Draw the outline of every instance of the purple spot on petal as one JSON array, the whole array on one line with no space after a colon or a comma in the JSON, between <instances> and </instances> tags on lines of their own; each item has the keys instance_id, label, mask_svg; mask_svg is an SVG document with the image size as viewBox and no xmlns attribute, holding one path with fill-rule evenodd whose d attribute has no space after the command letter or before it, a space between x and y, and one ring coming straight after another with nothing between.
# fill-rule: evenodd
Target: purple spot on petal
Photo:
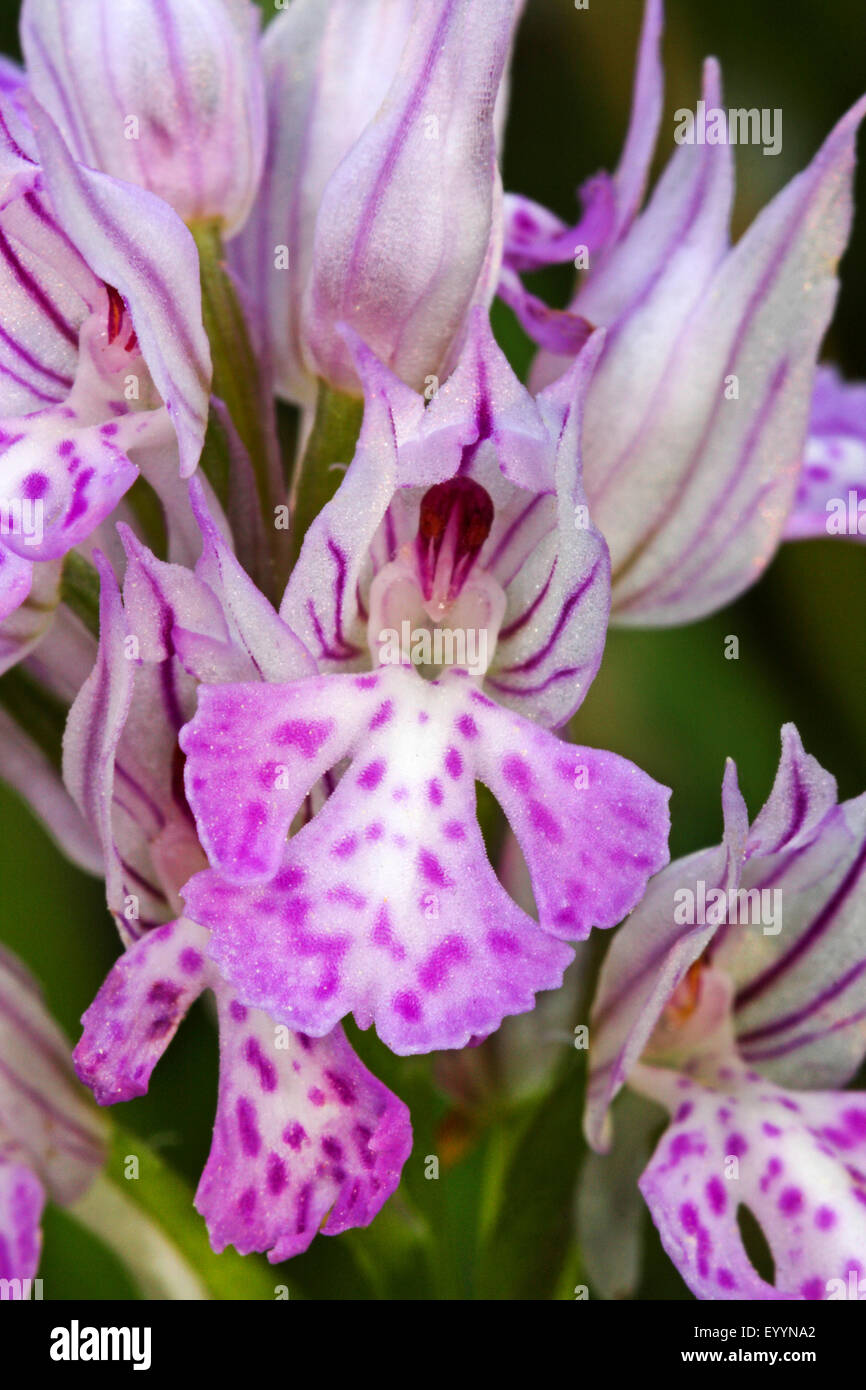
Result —
<instances>
[{"instance_id":1,"label":"purple spot on petal","mask_svg":"<svg viewBox=\"0 0 866 1390\"><path fill-rule=\"evenodd\" d=\"M375 730L380 728L387 724L393 713L393 703L389 700L385 700L379 707L370 723L370 729Z\"/></svg>"},{"instance_id":2,"label":"purple spot on petal","mask_svg":"<svg viewBox=\"0 0 866 1390\"><path fill-rule=\"evenodd\" d=\"M310 759L317 754L334 729L334 724L332 720L315 721L289 720L274 731L274 740L282 746L292 746L297 748L303 757Z\"/></svg>"},{"instance_id":3,"label":"purple spot on petal","mask_svg":"<svg viewBox=\"0 0 866 1390\"><path fill-rule=\"evenodd\" d=\"M779 1209L785 1216L792 1216L797 1214L802 1209L803 1203L803 1196L801 1191L794 1187L790 1187L783 1190L778 1202Z\"/></svg>"},{"instance_id":4,"label":"purple spot on petal","mask_svg":"<svg viewBox=\"0 0 866 1390\"><path fill-rule=\"evenodd\" d=\"M452 966L469 960L469 951L463 938L455 935L447 938L434 948L418 971L418 979L422 986L429 991L436 991L446 982Z\"/></svg>"},{"instance_id":5,"label":"purple spot on petal","mask_svg":"<svg viewBox=\"0 0 866 1390\"><path fill-rule=\"evenodd\" d=\"M22 492L25 499L32 500L43 498L49 488L49 478L44 474L37 471L28 475L23 481Z\"/></svg>"},{"instance_id":6,"label":"purple spot on petal","mask_svg":"<svg viewBox=\"0 0 866 1390\"><path fill-rule=\"evenodd\" d=\"M261 1146L261 1140L256 1121L256 1109L246 1097L239 1097L236 1109L242 1149L244 1153L251 1158L257 1156Z\"/></svg>"},{"instance_id":7,"label":"purple spot on petal","mask_svg":"<svg viewBox=\"0 0 866 1390\"><path fill-rule=\"evenodd\" d=\"M385 773L386 765L384 761L380 759L369 764L360 774L357 780L359 786L365 790L374 790L380 783Z\"/></svg>"},{"instance_id":8,"label":"purple spot on petal","mask_svg":"<svg viewBox=\"0 0 866 1390\"><path fill-rule=\"evenodd\" d=\"M503 762L502 771L506 781L520 791L528 792L532 785L532 777L526 762L521 758L515 755L509 755Z\"/></svg>"},{"instance_id":9,"label":"purple spot on petal","mask_svg":"<svg viewBox=\"0 0 866 1390\"><path fill-rule=\"evenodd\" d=\"M724 1185L718 1176L714 1176L708 1182L705 1189L708 1202L715 1215L721 1216L726 1209L727 1201Z\"/></svg>"},{"instance_id":10,"label":"purple spot on petal","mask_svg":"<svg viewBox=\"0 0 866 1390\"><path fill-rule=\"evenodd\" d=\"M414 992L404 991L395 995L392 1005L395 1013L408 1022L417 1022L421 1017L421 1006L418 997Z\"/></svg>"},{"instance_id":11,"label":"purple spot on petal","mask_svg":"<svg viewBox=\"0 0 866 1390\"><path fill-rule=\"evenodd\" d=\"M306 1138L306 1132L300 1123L295 1122L287 1126L283 1133L283 1140L287 1144L294 1150L298 1150L303 1142Z\"/></svg>"},{"instance_id":12,"label":"purple spot on petal","mask_svg":"<svg viewBox=\"0 0 866 1390\"><path fill-rule=\"evenodd\" d=\"M268 1160L267 1171L267 1184L270 1192L276 1196L286 1187L287 1179L285 1165L282 1159L276 1153L271 1153Z\"/></svg>"}]
</instances>

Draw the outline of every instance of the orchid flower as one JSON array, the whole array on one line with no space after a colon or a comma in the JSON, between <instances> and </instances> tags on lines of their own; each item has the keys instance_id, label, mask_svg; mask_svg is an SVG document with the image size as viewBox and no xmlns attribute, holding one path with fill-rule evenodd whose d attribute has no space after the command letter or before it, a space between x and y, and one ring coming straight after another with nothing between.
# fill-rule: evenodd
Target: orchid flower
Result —
<instances>
[{"instance_id":1,"label":"orchid flower","mask_svg":"<svg viewBox=\"0 0 866 1390\"><path fill-rule=\"evenodd\" d=\"M615 754L565 744L544 727L562 724L580 703L601 660L608 600L607 553L585 513L578 454L582 394L600 342L589 343L568 377L536 401L516 380L479 312L457 368L428 406L356 339L351 339L365 390L365 415L357 452L333 500L310 529L280 612L315 656L321 674L287 683L205 684L194 717L180 733L186 791L211 868L183 888L188 916L211 929L211 955L245 1001L314 1036L324 1036L350 1011L399 1054L459 1047L496 1029L504 1016L531 1009L537 991L557 987L574 951L565 941L585 939L593 925L612 927L637 903L649 876L667 857L667 791ZM487 784L502 807L526 855L539 912L536 923L509 898L488 862L475 812L475 779ZM289 827L315 785L330 774L332 789L321 809L287 842ZM399 637L430 641L426 680ZM455 639L474 637L480 656L472 673L459 641L448 656L443 632Z\"/></svg>"},{"instance_id":2,"label":"orchid flower","mask_svg":"<svg viewBox=\"0 0 866 1390\"><path fill-rule=\"evenodd\" d=\"M203 489L195 482L193 496L204 547L195 571L159 561L127 530L122 538L129 554L122 599L108 563L97 557L102 577L101 624L98 662L72 708L67 728L64 771L67 785L103 849L108 902L127 948L84 1017L84 1033L74 1053L78 1073L104 1105L145 1093L152 1070L196 996L208 989L216 997L220 1039L220 1082L213 1142L195 1199L217 1252L231 1242L242 1253L268 1249L271 1261L280 1261L306 1248L320 1226L328 1235L369 1222L396 1186L412 1141L406 1107L366 1070L339 1028L317 1039L277 1026L263 1011L246 1007L210 960L208 931L183 916L178 892L191 873L206 863L179 781L178 729L194 708L198 681L295 679L313 668L311 659L246 576L207 511Z\"/></svg>"},{"instance_id":3,"label":"orchid flower","mask_svg":"<svg viewBox=\"0 0 866 1390\"><path fill-rule=\"evenodd\" d=\"M808 410L817 357L839 288L835 270L849 236L856 133L866 109L864 98L841 119L807 168L777 195L733 248L727 232L733 193L732 148L724 129L719 143L682 143L638 216L662 109L661 0L648 0L637 67L631 125L617 174L597 176L582 191L586 210L579 224L571 229L529 201L513 197L507 201L503 294L542 349L531 375L536 388L558 377L593 324L608 328L605 344L587 396L584 435L584 481L591 513L611 549L612 617L625 625L668 625L689 621L721 608L757 579L786 533L807 452ZM518 272L575 257L585 270L568 311L551 313L523 290ZM718 65L710 59L705 66L702 96L707 112L723 109Z\"/></svg>"},{"instance_id":4,"label":"orchid flower","mask_svg":"<svg viewBox=\"0 0 866 1390\"><path fill-rule=\"evenodd\" d=\"M259 9L248 0L130 0L25 0L21 16L21 39L30 91L57 123L74 157L85 165L151 191L173 207L186 223L218 219L230 234L245 222L258 185L265 153L264 85L258 51Z\"/></svg>"},{"instance_id":5,"label":"orchid flower","mask_svg":"<svg viewBox=\"0 0 866 1390\"><path fill-rule=\"evenodd\" d=\"M666 1107L671 1119L639 1183L665 1248L693 1292L702 1299L817 1299L848 1296L849 1281L866 1275L866 1106L861 1093L844 1089L866 1056L866 967L862 934L866 852L866 795L839 805L834 778L805 752L793 724L782 729L782 758L770 797L751 825L730 761L723 783L724 839L720 846L677 860L652 881L644 899L615 939L603 966L592 1014L586 1130L591 1144L603 1151L611 1142L608 1108L623 1084ZM736 1217L741 1205L750 1210L762 1228L775 1263L775 1283L761 1278L748 1258Z\"/></svg>"},{"instance_id":6,"label":"orchid flower","mask_svg":"<svg viewBox=\"0 0 866 1390\"><path fill-rule=\"evenodd\" d=\"M495 285L502 237L494 138L503 113L497 98L518 8L514 0L489 0L484 6L467 0L297 0L267 28L262 44L267 89L269 140L266 170L253 215L232 250L234 264L267 322L279 390L290 400L311 404L317 375L338 391L360 394L354 360L338 327L349 323L398 377L420 390L430 375L444 375L457 355L471 304L491 301Z\"/></svg>"},{"instance_id":7,"label":"orchid flower","mask_svg":"<svg viewBox=\"0 0 866 1390\"><path fill-rule=\"evenodd\" d=\"M37 984L16 958L0 949L0 1230L0 1280L30 1281L37 1272L41 1248L41 1217L48 1196L63 1207L75 1202L88 1190L106 1160L105 1126L92 1103L75 1079L67 1042L47 1010Z\"/></svg>"},{"instance_id":8,"label":"orchid flower","mask_svg":"<svg viewBox=\"0 0 866 1390\"><path fill-rule=\"evenodd\" d=\"M0 444L0 618L9 620L0 635L4 669L34 646L57 602L60 562L69 551L82 545L119 503L142 467L188 476L197 465L206 424L210 357L202 325L196 253L191 238L172 210L154 195L76 164L49 116L31 102L32 127L0 97L0 265L7 327L0 332Z\"/></svg>"}]
</instances>

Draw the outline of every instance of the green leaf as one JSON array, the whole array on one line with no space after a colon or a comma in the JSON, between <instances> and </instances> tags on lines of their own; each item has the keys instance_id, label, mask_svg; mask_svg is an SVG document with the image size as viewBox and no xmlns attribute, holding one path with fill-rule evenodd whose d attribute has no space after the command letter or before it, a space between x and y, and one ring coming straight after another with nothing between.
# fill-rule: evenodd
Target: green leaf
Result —
<instances>
[{"instance_id":1,"label":"green leaf","mask_svg":"<svg viewBox=\"0 0 866 1390\"><path fill-rule=\"evenodd\" d=\"M309 527L336 491L342 479L344 469L333 465L348 465L353 458L363 416L364 406L363 400L335 390L320 380L314 422L296 480L291 531L291 548L292 564L296 561Z\"/></svg>"},{"instance_id":2,"label":"green leaf","mask_svg":"<svg viewBox=\"0 0 866 1390\"><path fill-rule=\"evenodd\" d=\"M210 346L213 365L212 394L225 405L239 440L249 458L266 540L270 570L267 592L272 599L278 599L287 576L288 538L286 530L275 526L275 508L287 504L278 449L272 384L260 363L241 302L227 267L220 228L217 222L202 222L190 226L199 254L202 294L202 315ZM211 420L201 464L227 514L233 502L229 468L231 462L226 441L215 436Z\"/></svg>"},{"instance_id":3,"label":"green leaf","mask_svg":"<svg viewBox=\"0 0 866 1390\"><path fill-rule=\"evenodd\" d=\"M560 1284L560 1274L572 1243L572 1214L575 1183L584 1147L581 1124L583 1058L570 1055L556 1086L526 1116L523 1131L506 1166L497 1205L498 1213L483 1248L478 1277L478 1296L485 1299L541 1300L553 1297Z\"/></svg>"},{"instance_id":4,"label":"green leaf","mask_svg":"<svg viewBox=\"0 0 866 1390\"><path fill-rule=\"evenodd\" d=\"M64 560L61 585L61 600L71 609L93 636L99 637L99 598L100 588L98 572L92 562L73 549L66 556Z\"/></svg>"}]
</instances>

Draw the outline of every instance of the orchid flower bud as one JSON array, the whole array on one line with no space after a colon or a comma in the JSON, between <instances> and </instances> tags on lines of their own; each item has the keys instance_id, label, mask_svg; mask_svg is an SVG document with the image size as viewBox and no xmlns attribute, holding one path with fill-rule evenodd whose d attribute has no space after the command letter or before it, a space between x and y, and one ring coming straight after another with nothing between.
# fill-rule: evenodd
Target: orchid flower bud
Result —
<instances>
[{"instance_id":1,"label":"orchid flower bud","mask_svg":"<svg viewBox=\"0 0 866 1390\"><path fill-rule=\"evenodd\" d=\"M247 0L69 0L27 0L22 11L21 38L32 92L57 122L75 156L83 163L160 195L188 222L217 218L230 233L244 223L255 195L264 159L265 134L263 85L258 55L259 10Z\"/></svg>"},{"instance_id":2,"label":"orchid flower bud","mask_svg":"<svg viewBox=\"0 0 866 1390\"><path fill-rule=\"evenodd\" d=\"M313 400L316 374L338 389L360 395L359 377L338 325L348 322L395 374L417 389L452 365L472 303L491 299L498 268L496 137L503 111L500 89L518 7L513 0L492 0L484 6L458 0L436 5L400 0L298 0L270 26L263 43L269 112L269 163L253 216L235 251L235 263L268 325L281 393L304 404Z\"/></svg>"}]
</instances>

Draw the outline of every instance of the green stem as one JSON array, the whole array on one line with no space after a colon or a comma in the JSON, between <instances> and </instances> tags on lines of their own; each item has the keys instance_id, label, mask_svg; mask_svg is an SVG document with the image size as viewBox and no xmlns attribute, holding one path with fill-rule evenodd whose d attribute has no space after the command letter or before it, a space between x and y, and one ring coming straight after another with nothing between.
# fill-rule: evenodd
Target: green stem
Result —
<instances>
[{"instance_id":1,"label":"green stem","mask_svg":"<svg viewBox=\"0 0 866 1390\"><path fill-rule=\"evenodd\" d=\"M199 252L202 292L202 312L213 361L213 394L223 401L239 438L250 458L268 549L272 596L279 595L288 573L286 532L275 527L275 509L286 502L274 422L271 382L264 380L244 312L225 262L221 230L217 222L203 222L190 227ZM225 450L205 448L202 464L225 510L230 513L231 492Z\"/></svg>"},{"instance_id":2,"label":"green stem","mask_svg":"<svg viewBox=\"0 0 866 1390\"><path fill-rule=\"evenodd\" d=\"M320 381L313 426L294 482L291 536L291 564L296 562L307 530L338 488L343 476L343 469L332 467L336 464L348 465L352 460L361 426L364 408L363 400L335 390L324 381Z\"/></svg>"},{"instance_id":3,"label":"green stem","mask_svg":"<svg viewBox=\"0 0 866 1390\"><path fill-rule=\"evenodd\" d=\"M135 1201L114 1181L101 1174L86 1194L70 1208L71 1214L117 1255L147 1299L198 1301L209 1298L206 1287L180 1249Z\"/></svg>"},{"instance_id":4,"label":"green stem","mask_svg":"<svg viewBox=\"0 0 866 1390\"><path fill-rule=\"evenodd\" d=\"M100 589L98 573L92 563L82 555L73 550L66 555L63 566L61 586L61 599L76 615L93 635L98 638L99 634L99 595Z\"/></svg>"},{"instance_id":5,"label":"green stem","mask_svg":"<svg viewBox=\"0 0 866 1390\"><path fill-rule=\"evenodd\" d=\"M260 1256L240 1256L231 1248L218 1256L211 1250L203 1220L194 1210L193 1195L187 1185L140 1137L115 1125L107 1168L87 1194L68 1210L121 1258L147 1298L190 1300L275 1300L279 1286L288 1284L282 1271L270 1270Z\"/></svg>"}]
</instances>

